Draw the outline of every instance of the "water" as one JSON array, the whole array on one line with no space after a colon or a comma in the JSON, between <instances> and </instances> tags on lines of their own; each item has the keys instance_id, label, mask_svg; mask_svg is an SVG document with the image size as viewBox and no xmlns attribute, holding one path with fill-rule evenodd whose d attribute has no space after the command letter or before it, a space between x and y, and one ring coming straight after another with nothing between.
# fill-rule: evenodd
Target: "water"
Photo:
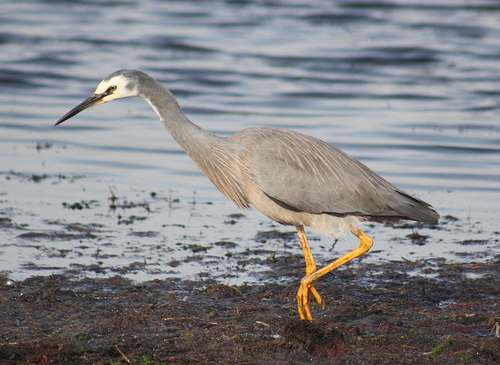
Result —
<instances>
[{"instance_id":1,"label":"water","mask_svg":"<svg viewBox=\"0 0 500 365\"><path fill-rule=\"evenodd\" d=\"M243 217L231 218L238 210L222 197L165 131L148 105L140 99L127 99L96 107L55 128L55 120L92 93L101 79L119 68L140 68L170 87L190 119L212 132L225 136L249 126L262 125L290 128L320 138L348 152L399 187L433 204L444 218L437 229L396 229L379 225L364 227L375 240L373 251L362 260L382 262L389 260L446 258L449 262L492 260L500 254L500 128L499 117L500 45L500 1L237 1L136 1L3 1L0 28L0 271L15 279L85 267L88 275L112 275L120 272L140 281L152 278L214 276L235 284L256 279L253 273L269 269L265 258L301 254L299 243L277 239L262 243L254 238L258 231L276 229L289 231L255 212L245 212ZM354 237L342 237L332 249L332 240L312 232L313 250L322 264L356 246ZM405 236L414 231L429 237L420 246ZM118 209L113 209L110 187L118 198ZM215 242L232 241L235 247Z\"/></svg>"}]
</instances>

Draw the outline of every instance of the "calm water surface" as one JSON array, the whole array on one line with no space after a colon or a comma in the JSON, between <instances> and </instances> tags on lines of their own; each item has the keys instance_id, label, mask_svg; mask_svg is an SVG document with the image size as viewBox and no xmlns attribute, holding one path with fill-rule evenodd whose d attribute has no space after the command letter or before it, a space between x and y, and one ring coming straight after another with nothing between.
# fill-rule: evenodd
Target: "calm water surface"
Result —
<instances>
[{"instance_id":1,"label":"calm water surface","mask_svg":"<svg viewBox=\"0 0 500 365\"><path fill-rule=\"evenodd\" d=\"M348 152L399 187L433 204L444 218L437 227L399 229L377 225L364 227L376 239L373 250L363 261L445 258L448 262L498 260L500 232L500 1L491 1L193 1L130 1L2 1L0 30L0 271L14 279L62 272L69 268L88 268L88 275L111 275L122 272L138 280L175 276L193 278L201 273L236 283L255 280L252 271L269 270L264 261L270 256L302 255L297 241L255 239L257 232L271 230L292 231L291 227L281 227L256 212L244 212L244 216L213 187L165 130L150 107L141 99L127 99L96 107L55 128L55 120L92 93L101 79L119 68L138 68L151 74L170 88L191 120L216 134L228 135L249 126L262 125L290 128L320 138ZM314 250L321 264L352 249L357 243L354 237L342 237L333 248L333 240L311 232ZM406 237L414 231L429 237L419 244ZM255 265L242 266L240 259L255 256Z\"/></svg>"}]
</instances>

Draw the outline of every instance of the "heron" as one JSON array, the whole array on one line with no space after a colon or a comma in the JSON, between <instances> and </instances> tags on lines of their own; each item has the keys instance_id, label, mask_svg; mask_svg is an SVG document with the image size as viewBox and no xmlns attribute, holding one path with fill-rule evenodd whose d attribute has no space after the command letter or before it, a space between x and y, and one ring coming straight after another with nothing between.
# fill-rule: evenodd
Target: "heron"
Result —
<instances>
[{"instance_id":1,"label":"heron","mask_svg":"<svg viewBox=\"0 0 500 365\"><path fill-rule=\"evenodd\" d=\"M412 220L431 224L439 221L439 215L431 205L405 192L390 183L353 157L337 148L319 139L287 129L261 126L247 128L229 136L222 137L207 131L190 121L182 110L173 94L159 82L140 70L123 69L112 73L100 82L93 94L59 119L55 125L60 124L88 108L117 99L136 97L144 99L156 113L166 129L221 193L239 208L246 209L253 207L272 220L283 225L295 226L305 258L305 275L301 280L297 294L298 312L302 320L313 321L310 307L313 296L324 309L325 303L314 286L317 280L342 265L368 252L374 241L357 226L366 221L382 222L387 221ZM333 237L349 231L359 238L360 244L356 249L318 269L303 227L312 227Z\"/></svg>"}]
</instances>

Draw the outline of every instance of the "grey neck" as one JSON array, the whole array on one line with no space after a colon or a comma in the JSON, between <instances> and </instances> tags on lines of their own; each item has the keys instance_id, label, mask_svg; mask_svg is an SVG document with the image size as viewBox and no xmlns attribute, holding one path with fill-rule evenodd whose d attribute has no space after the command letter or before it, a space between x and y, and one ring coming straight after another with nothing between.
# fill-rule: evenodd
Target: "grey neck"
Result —
<instances>
[{"instance_id":1,"label":"grey neck","mask_svg":"<svg viewBox=\"0 0 500 365\"><path fill-rule=\"evenodd\" d=\"M159 83L155 81L154 83L155 87L143 91L139 96L146 100L156 112L164 126L167 130L177 142L188 154L194 161L198 163L198 156L206 151L222 142L222 138L203 129L189 120L182 111L175 98L169 90Z\"/></svg>"}]
</instances>

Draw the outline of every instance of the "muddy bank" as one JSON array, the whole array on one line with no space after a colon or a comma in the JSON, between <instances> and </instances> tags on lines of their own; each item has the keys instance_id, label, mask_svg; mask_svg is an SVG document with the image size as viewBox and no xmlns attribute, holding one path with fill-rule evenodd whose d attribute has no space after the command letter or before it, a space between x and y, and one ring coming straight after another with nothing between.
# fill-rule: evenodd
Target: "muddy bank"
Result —
<instances>
[{"instance_id":1,"label":"muddy bank","mask_svg":"<svg viewBox=\"0 0 500 365\"><path fill-rule=\"evenodd\" d=\"M117 276L105 279L82 279L69 275L30 278L22 282L15 282L4 277L0 290L0 364L36 363L77 364L217 364L341 364L352 363L375 364L496 364L500 362L500 260L497 256L491 263L447 264L439 260L415 262L391 262L381 265L352 263L319 281L316 286L328 305L324 309L314 304L312 310L316 321L312 324L299 322L296 308L295 295L303 268L301 260L278 258L271 262L268 274L263 274L260 285L229 286L213 281L155 280L138 284ZM294 278L273 284L272 272L288 272Z\"/></svg>"}]
</instances>

